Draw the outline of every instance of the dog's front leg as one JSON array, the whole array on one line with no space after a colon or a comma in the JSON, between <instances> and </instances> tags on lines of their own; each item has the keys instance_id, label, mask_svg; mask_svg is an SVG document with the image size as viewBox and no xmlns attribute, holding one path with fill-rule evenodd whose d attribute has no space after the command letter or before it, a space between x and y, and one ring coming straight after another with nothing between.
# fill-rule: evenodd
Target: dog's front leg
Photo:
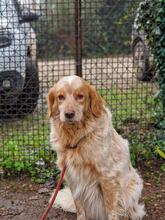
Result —
<instances>
[{"instance_id":1,"label":"dog's front leg","mask_svg":"<svg viewBox=\"0 0 165 220\"><path fill-rule=\"evenodd\" d=\"M77 220L88 220L86 216L85 210L82 204L81 205L81 201L77 198L74 198L74 187L71 183L70 185L70 189L72 193L73 198L76 210L77 218Z\"/></svg>"},{"instance_id":2,"label":"dog's front leg","mask_svg":"<svg viewBox=\"0 0 165 220\"><path fill-rule=\"evenodd\" d=\"M75 203L77 215L77 220L87 220L84 208L83 207L79 201L77 200L75 200Z\"/></svg>"},{"instance_id":3,"label":"dog's front leg","mask_svg":"<svg viewBox=\"0 0 165 220\"><path fill-rule=\"evenodd\" d=\"M101 187L103 195L104 205L105 203L105 208L107 215L107 219L110 220L119 220L118 209L118 194L115 184L109 180L105 179L102 179L100 182Z\"/></svg>"}]
</instances>

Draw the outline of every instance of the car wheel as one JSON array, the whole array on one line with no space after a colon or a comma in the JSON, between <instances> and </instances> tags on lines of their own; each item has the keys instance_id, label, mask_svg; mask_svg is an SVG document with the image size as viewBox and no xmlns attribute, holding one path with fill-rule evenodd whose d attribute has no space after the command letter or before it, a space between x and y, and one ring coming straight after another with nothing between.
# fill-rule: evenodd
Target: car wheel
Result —
<instances>
[{"instance_id":1,"label":"car wheel","mask_svg":"<svg viewBox=\"0 0 165 220\"><path fill-rule=\"evenodd\" d=\"M24 87L21 93L21 94L16 97L15 96L15 101L10 103L10 101L5 104L6 105L2 104L0 107L1 107L0 112L0 118L3 119L14 118L18 118L26 116L28 114L33 112L37 104L38 99L39 95L39 85L38 70L37 65L34 61L33 62L29 56L26 61L26 74ZM5 98L5 93L4 95L4 100Z\"/></svg>"},{"instance_id":2,"label":"car wheel","mask_svg":"<svg viewBox=\"0 0 165 220\"><path fill-rule=\"evenodd\" d=\"M17 114L19 115L23 115L23 116L34 111L35 107L36 107L39 95L39 86L38 69L37 64L32 61L31 58L27 58L26 65L26 71L25 84L23 90L21 94L18 98L17 107L18 105Z\"/></svg>"},{"instance_id":3,"label":"car wheel","mask_svg":"<svg viewBox=\"0 0 165 220\"><path fill-rule=\"evenodd\" d=\"M144 42L141 38L138 38L134 40L132 49L133 51L133 59L134 67L136 67L136 76L138 80L145 81L150 81L152 78L153 77L152 72L150 69L149 60L149 52L147 47Z\"/></svg>"}]
</instances>

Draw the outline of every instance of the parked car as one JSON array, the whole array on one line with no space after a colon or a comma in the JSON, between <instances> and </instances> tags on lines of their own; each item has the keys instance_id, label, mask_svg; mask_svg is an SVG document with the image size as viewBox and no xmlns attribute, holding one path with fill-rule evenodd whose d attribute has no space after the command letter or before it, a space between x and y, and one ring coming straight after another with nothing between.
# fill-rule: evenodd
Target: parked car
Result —
<instances>
[{"instance_id":1,"label":"parked car","mask_svg":"<svg viewBox=\"0 0 165 220\"><path fill-rule=\"evenodd\" d=\"M147 43L145 32L141 31L138 30L136 23L136 17L135 20L133 27L132 34L132 46L133 60L134 66L136 69L136 76L138 80L145 81L150 81L154 78L155 74L154 68L153 57L150 51L150 49Z\"/></svg>"},{"instance_id":2,"label":"parked car","mask_svg":"<svg viewBox=\"0 0 165 220\"><path fill-rule=\"evenodd\" d=\"M0 3L0 118L19 117L33 112L37 104L39 93L39 86L38 71L36 57L36 36L31 26L30 22L37 21L39 15L32 11L23 9L22 10L18 0L1 0Z\"/></svg>"}]
</instances>

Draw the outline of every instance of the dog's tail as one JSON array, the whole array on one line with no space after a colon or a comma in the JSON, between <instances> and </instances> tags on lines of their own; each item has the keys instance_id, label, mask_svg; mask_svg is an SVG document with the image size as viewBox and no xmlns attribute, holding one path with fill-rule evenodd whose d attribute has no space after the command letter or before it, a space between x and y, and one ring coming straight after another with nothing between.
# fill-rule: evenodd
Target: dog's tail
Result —
<instances>
[{"instance_id":1,"label":"dog's tail","mask_svg":"<svg viewBox=\"0 0 165 220\"><path fill-rule=\"evenodd\" d=\"M76 213L75 203L74 202L71 191L69 188L70 187L67 187L59 191L55 201L53 205L53 207L58 208L60 208L64 210L65 211L73 213ZM50 200L51 200L53 195L52 195Z\"/></svg>"}]
</instances>

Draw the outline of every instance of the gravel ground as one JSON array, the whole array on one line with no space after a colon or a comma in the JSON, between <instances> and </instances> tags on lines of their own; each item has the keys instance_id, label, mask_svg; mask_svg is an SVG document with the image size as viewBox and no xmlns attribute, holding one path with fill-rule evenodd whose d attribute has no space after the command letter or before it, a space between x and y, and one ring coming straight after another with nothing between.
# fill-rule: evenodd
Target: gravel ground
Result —
<instances>
[{"instance_id":1,"label":"gravel ground","mask_svg":"<svg viewBox=\"0 0 165 220\"><path fill-rule=\"evenodd\" d=\"M131 56L129 57L117 57L103 58L99 58L83 59L82 64L82 73L84 78L93 84L98 85L102 85L106 87L107 88L111 88L113 84L118 84L120 87L121 85L128 86L129 81L136 78L134 73L133 75L133 60ZM52 84L52 82L57 81L60 77L68 75L71 75L75 73L75 61L72 59L68 60L64 60L48 61L39 61L38 65L39 67L39 71L40 81L45 83Z\"/></svg>"},{"instance_id":2,"label":"gravel ground","mask_svg":"<svg viewBox=\"0 0 165 220\"><path fill-rule=\"evenodd\" d=\"M87 80L98 88L107 89L114 87L122 88L123 89L127 89L135 85L137 82L133 67L133 60L131 56L129 57L121 57L99 58L83 59L82 64L82 70L83 78ZM64 76L71 75L75 74L75 61L72 59L68 60L44 61L38 61L39 72L40 86L40 98L39 103L42 103L42 100L46 100L46 96L49 88L60 78Z\"/></svg>"}]
</instances>

